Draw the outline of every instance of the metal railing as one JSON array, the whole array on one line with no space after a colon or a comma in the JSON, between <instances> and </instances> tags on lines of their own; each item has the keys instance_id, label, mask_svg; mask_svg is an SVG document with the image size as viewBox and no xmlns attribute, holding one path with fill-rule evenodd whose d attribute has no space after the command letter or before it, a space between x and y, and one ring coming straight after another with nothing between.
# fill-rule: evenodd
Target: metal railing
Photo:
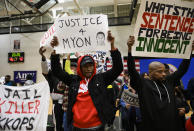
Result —
<instances>
[{"instance_id":1,"label":"metal railing","mask_svg":"<svg viewBox=\"0 0 194 131\"><path fill-rule=\"evenodd\" d=\"M12 26L11 29L11 34L14 33L25 33L40 32L44 32L48 30L49 28L53 23L48 23L44 24L38 24L28 25L16 26ZM122 17L118 17L108 18L109 27L110 26L115 26L126 25L130 25L131 23L129 16L126 16ZM10 27L0 27L0 34L10 34Z\"/></svg>"}]
</instances>

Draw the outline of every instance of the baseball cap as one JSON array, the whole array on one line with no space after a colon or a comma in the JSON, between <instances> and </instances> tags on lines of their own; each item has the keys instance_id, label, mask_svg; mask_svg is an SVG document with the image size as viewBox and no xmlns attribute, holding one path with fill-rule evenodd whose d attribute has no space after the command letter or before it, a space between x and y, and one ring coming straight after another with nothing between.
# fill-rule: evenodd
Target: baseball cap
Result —
<instances>
[{"instance_id":1,"label":"baseball cap","mask_svg":"<svg viewBox=\"0 0 194 131\"><path fill-rule=\"evenodd\" d=\"M83 58L80 65L82 66L88 63L90 63L94 64L94 63L93 59L89 56L87 56L83 57Z\"/></svg>"}]
</instances>

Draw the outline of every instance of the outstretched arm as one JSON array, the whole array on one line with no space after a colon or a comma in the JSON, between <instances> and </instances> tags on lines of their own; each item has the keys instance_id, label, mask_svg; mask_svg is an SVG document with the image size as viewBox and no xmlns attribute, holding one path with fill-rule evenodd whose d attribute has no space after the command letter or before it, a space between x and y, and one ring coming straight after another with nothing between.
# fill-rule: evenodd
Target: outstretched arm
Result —
<instances>
[{"instance_id":1,"label":"outstretched arm","mask_svg":"<svg viewBox=\"0 0 194 131\"><path fill-rule=\"evenodd\" d=\"M115 79L116 81L116 78L120 75L123 70L123 65L120 52L119 52L117 48L115 48L114 43L114 38L109 30L108 34L108 38L107 38L108 40L111 44L111 54L113 65L111 69L103 73L102 74L105 81L106 86L107 85L110 85Z\"/></svg>"},{"instance_id":2,"label":"outstretched arm","mask_svg":"<svg viewBox=\"0 0 194 131\"><path fill-rule=\"evenodd\" d=\"M44 47L42 47L39 49L39 53L42 57L41 66L42 72L45 76L46 75L49 73L49 68L47 60L46 62L46 57L44 56L44 52L46 52L46 48L45 50Z\"/></svg>"},{"instance_id":3,"label":"outstretched arm","mask_svg":"<svg viewBox=\"0 0 194 131\"><path fill-rule=\"evenodd\" d=\"M42 57L41 63L42 73L45 78L48 82L50 88L50 92L53 92L54 88L57 88L58 81L56 77L54 76L49 68L48 63L46 60L46 57L44 56L44 52L46 52L46 48L45 50L44 47L42 47L39 49L39 53Z\"/></svg>"},{"instance_id":4,"label":"outstretched arm","mask_svg":"<svg viewBox=\"0 0 194 131\"><path fill-rule=\"evenodd\" d=\"M128 72L130 77L130 81L132 86L135 90L138 90L138 87L142 87L138 85L142 82L139 81L141 81L140 76L135 67L135 62L134 58L131 53L132 47L135 41L134 40L134 36L129 36L129 38L127 42L128 48L128 57L127 62Z\"/></svg>"},{"instance_id":5,"label":"outstretched arm","mask_svg":"<svg viewBox=\"0 0 194 131\"><path fill-rule=\"evenodd\" d=\"M65 71L69 74L74 74L70 67L71 65L70 54L71 53L67 54L67 58L65 62Z\"/></svg>"},{"instance_id":6,"label":"outstretched arm","mask_svg":"<svg viewBox=\"0 0 194 131\"><path fill-rule=\"evenodd\" d=\"M184 59L179 66L178 70L176 71L171 75L167 76L167 80L173 80L174 82L174 84L176 84L178 80L179 82L182 77L187 71L190 65L191 58L190 56L190 59ZM194 49L194 41L192 43L192 47L191 54L192 56L192 52Z\"/></svg>"},{"instance_id":7,"label":"outstretched arm","mask_svg":"<svg viewBox=\"0 0 194 131\"><path fill-rule=\"evenodd\" d=\"M59 54L56 54L55 51L51 54L51 68L52 72L59 80L64 82L65 84L69 86L72 81L72 79L71 74L70 76L67 72L63 71L61 66ZM51 46L53 47L58 45L58 41L57 37L54 37L52 41L51 42Z\"/></svg>"}]
</instances>

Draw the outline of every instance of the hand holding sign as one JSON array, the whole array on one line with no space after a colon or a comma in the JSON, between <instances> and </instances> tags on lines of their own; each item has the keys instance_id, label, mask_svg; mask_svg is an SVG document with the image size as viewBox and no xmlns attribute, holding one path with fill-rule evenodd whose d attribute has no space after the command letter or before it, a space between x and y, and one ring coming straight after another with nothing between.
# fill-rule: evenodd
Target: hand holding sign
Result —
<instances>
[{"instance_id":1,"label":"hand holding sign","mask_svg":"<svg viewBox=\"0 0 194 131\"><path fill-rule=\"evenodd\" d=\"M180 116L184 116L185 114L185 108L178 108L179 112L179 114Z\"/></svg>"},{"instance_id":2,"label":"hand holding sign","mask_svg":"<svg viewBox=\"0 0 194 131\"><path fill-rule=\"evenodd\" d=\"M46 49L42 49L45 47L42 46L41 48L40 46L39 53L42 57L42 61L43 59L45 62L46 58L44 54L46 51Z\"/></svg>"},{"instance_id":3,"label":"hand holding sign","mask_svg":"<svg viewBox=\"0 0 194 131\"><path fill-rule=\"evenodd\" d=\"M111 44L111 50L115 50L116 48L115 49L114 44L115 38L112 36L111 31L108 31L108 34L107 39Z\"/></svg>"},{"instance_id":4,"label":"hand holding sign","mask_svg":"<svg viewBox=\"0 0 194 131\"><path fill-rule=\"evenodd\" d=\"M129 38L127 42L128 48L128 52L131 52L132 47L134 44L135 40L134 36L129 36Z\"/></svg>"},{"instance_id":5,"label":"hand holding sign","mask_svg":"<svg viewBox=\"0 0 194 131\"><path fill-rule=\"evenodd\" d=\"M59 45L58 38L55 36L54 36L50 44L53 48Z\"/></svg>"},{"instance_id":6,"label":"hand holding sign","mask_svg":"<svg viewBox=\"0 0 194 131\"><path fill-rule=\"evenodd\" d=\"M77 52L76 51L75 55L78 59L81 55Z\"/></svg>"},{"instance_id":7,"label":"hand holding sign","mask_svg":"<svg viewBox=\"0 0 194 131\"><path fill-rule=\"evenodd\" d=\"M52 55L56 55L56 50L52 50L54 51L50 54Z\"/></svg>"},{"instance_id":8,"label":"hand holding sign","mask_svg":"<svg viewBox=\"0 0 194 131\"><path fill-rule=\"evenodd\" d=\"M110 29L108 32L108 38L107 36L108 41L112 44L114 44L114 40L116 39L112 36Z\"/></svg>"},{"instance_id":9,"label":"hand holding sign","mask_svg":"<svg viewBox=\"0 0 194 131\"><path fill-rule=\"evenodd\" d=\"M42 46L39 50L39 54L42 56L44 56L44 52L47 50L42 48L45 48Z\"/></svg>"},{"instance_id":10,"label":"hand holding sign","mask_svg":"<svg viewBox=\"0 0 194 131\"><path fill-rule=\"evenodd\" d=\"M126 108L129 109L130 108L130 104L126 104Z\"/></svg>"}]
</instances>

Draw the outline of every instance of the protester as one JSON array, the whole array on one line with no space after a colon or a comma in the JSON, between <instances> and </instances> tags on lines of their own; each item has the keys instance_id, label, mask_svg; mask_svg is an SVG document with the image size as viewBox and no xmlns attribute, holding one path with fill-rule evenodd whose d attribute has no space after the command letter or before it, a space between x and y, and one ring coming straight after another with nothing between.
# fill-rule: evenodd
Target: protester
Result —
<instances>
[{"instance_id":1,"label":"protester","mask_svg":"<svg viewBox=\"0 0 194 131\"><path fill-rule=\"evenodd\" d=\"M71 131L72 129L72 125L68 126L67 123L67 114L68 102L69 86L64 87L66 88L61 88L60 90L64 91L63 107L64 113L63 117L63 121L64 131ZM73 62L71 62L70 57L71 54L67 54L67 58L65 62L65 71L70 75L77 74L77 63Z\"/></svg>"},{"instance_id":2,"label":"protester","mask_svg":"<svg viewBox=\"0 0 194 131\"><path fill-rule=\"evenodd\" d=\"M175 89L175 99L176 107L178 114L178 123L181 127L182 128L181 131L185 131L185 123L186 121L185 114L189 112L190 108L187 102L186 101L186 100L183 93L179 87L177 86Z\"/></svg>"},{"instance_id":3,"label":"protester","mask_svg":"<svg viewBox=\"0 0 194 131\"><path fill-rule=\"evenodd\" d=\"M5 77L3 76L4 77L0 77L0 85L4 85L5 81Z\"/></svg>"},{"instance_id":4,"label":"protester","mask_svg":"<svg viewBox=\"0 0 194 131\"><path fill-rule=\"evenodd\" d=\"M185 114L188 113L190 108L189 107L188 103L186 101L184 93L185 91L181 80L177 80L175 87L175 99L177 114L178 117L177 118L178 125L180 125L181 131L185 131L186 129L185 130L185 125L186 121ZM168 64L164 63L163 63L165 67L165 74L168 75L172 74L174 72L170 71L170 68Z\"/></svg>"},{"instance_id":5,"label":"protester","mask_svg":"<svg viewBox=\"0 0 194 131\"><path fill-rule=\"evenodd\" d=\"M188 97L190 101L190 104L193 110L194 110L194 77L190 79L188 85L187 89L188 93Z\"/></svg>"},{"instance_id":6,"label":"protester","mask_svg":"<svg viewBox=\"0 0 194 131\"><path fill-rule=\"evenodd\" d=\"M15 82L11 80L11 76L10 75L6 75L5 77L5 81L4 85L11 86L16 86L16 83Z\"/></svg>"},{"instance_id":7,"label":"protester","mask_svg":"<svg viewBox=\"0 0 194 131\"><path fill-rule=\"evenodd\" d=\"M42 73L46 80L48 81L50 89L51 97L53 101L54 107L54 113L56 124L56 129L57 131L61 131L64 129L62 128L63 122L63 111L62 107L63 99L63 91L58 91L57 88L62 88L66 86L56 78L53 74L49 66L49 63L47 61L45 55L44 57L44 52L47 50L42 47L39 49L39 53L42 57L41 65L42 71Z\"/></svg>"},{"instance_id":8,"label":"protester","mask_svg":"<svg viewBox=\"0 0 194 131\"><path fill-rule=\"evenodd\" d=\"M95 62L91 56L87 55L80 57L78 61L77 75L70 75L66 72L62 71L59 60L59 56L54 53L51 56L51 66L52 70L57 77L70 87L69 88L67 120L69 126L73 121L73 131L104 131L104 126L107 122L114 114L114 109L111 104L107 97L107 86L109 85L119 76L123 69L123 66L120 52L114 46L114 37L112 37L111 32L108 32L108 40L111 44L111 54L113 61L113 67L109 71L102 73L96 74L96 67ZM51 43L53 47L58 45L57 37L54 37Z\"/></svg>"},{"instance_id":9,"label":"protester","mask_svg":"<svg viewBox=\"0 0 194 131\"><path fill-rule=\"evenodd\" d=\"M67 58L65 62L65 71L69 74L77 74L77 63L75 62L71 62L70 58L71 54L67 54Z\"/></svg>"},{"instance_id":10,"label":"protester","mask_svg":"<svg viewBox=\"0 0 194 131\"><path fill-rule=\"evenodd\" d=\"M147 79L149 79L149 77L148 73L145 72L141 74L141 77Z\"/></svg>"},{"instance_id":11,"label":"protester","mask_svg":"<svg viewBox=\"0 0 194 131\"><path fill-rule=\"evenodd\" d=\"M165 71L166 75L170 75L170 68L168 64L164 63L163 63L165 67Z\"/></svg>"},{"instance_id":12,"label":"protester","mask_svg":"<svg viewBox=\"0 0 194 131\"><path fill-rule=\"evenodd\" d=\"M191 107L193 112L194 112L194 77L190 79L188 85L187 90L188 88L188 99L189 97ZM190 118L186 121L186 125L185 128L186 126L186 131L194 131L194 113L193 113Z\"/></svg>"},{"instance_id":13,"label":"protester","mask_svg":"<svg viewBox=\"0 0 194 131\"><path fill-rule=\"evenodd\" d=\"M129 104L128 104L121 99L120 104L121 102L121 113L122 117L121 115L122 119L122 129L124 129L126 131L135 131L136 128L136 131L141 131L141 115L139 107L132 106Z\"/></svg>"},{"instance_id":14,"label":"protester","mask_svg":"<svg viewBox=\"0 0 194 131\"><path fill-rule=\"evenodd\" d=\"M66 112L67 112L68 100L68 95L69 87L65 85L62 81L59 81L57 88L58 91L60 91L60 95L62 95L61 99L60 99L61 101L59 109L60 107L60 109L63 113L63 114L61 113L60 115L62 116L57 116L58 118L59 120L60 118L60 126L62 126L62 121L63 123L63 125L64 131L71 131L71 127L68 127L66 123L67 123ZM60 110L58 109L56 108L55 110L56 112ZM54 114L58 115L58 113L56 113ZM62 118L63 115L63 120Z\"/></svg>"},{"instance_id":15,"label":"protester","mask_svg":"<svg viewBox=\"0 0 194 131\"><path fill-rule=\"evenodd\" d=\"M192 114L190 118L186 121L186 127L185 125L186 131L194 131L194 114Z\"/></svg>"},{"instance_id":16,"label":"protester","mask_svg":"<svg viewBox=\"0 0 194 131\"><path fill-rule=\"evenodd\" d=\"M137 90L139 98L140 103L140 107L142 115L143 123L143 129L146 131L180 131L181 129L181 125L178 125L177 118L177 114L176 107L174 90L176 82L179 80L180 82L181 77L186 73L188 68L189 68L190 63L190 59L187 59L183 60L178 69L178 70L173 73L169 75L165 75L165 68L163 64L159 62L153 62L149 64L149 78L151 79L145 79L140 77L139 73L136 71L135 66L134 58L132 57L131 52L132 45L134 44L134 37L130 36L128 42L127 41L128 49L128 69L131 80L134 86L133 87ZM192 46L192 50L194 50L194 42L193 40Z\"/></svg>"},{"instance_id":17,"label":"protester","mask_svg":"<svg viewBox=\"0 0 194 131\"><path fill-rule=\"evenodd\" d=\"M121 98L120 101L121 108L120 108L122 124L122 129L124 129L126 131L134 131L136 125L136 130L139 131L140 131L141 116L139 107L136 107L131 105L127 103ZM130 82L130 77L128 75L128 71L125 71L124 74L123 79L124 77L124 84L121 89L119 93L121 95L122 95L124 90L127 91L132 92L130 93L136 94L136 91L131 87Z\"/></svg>"}]
</instances>

